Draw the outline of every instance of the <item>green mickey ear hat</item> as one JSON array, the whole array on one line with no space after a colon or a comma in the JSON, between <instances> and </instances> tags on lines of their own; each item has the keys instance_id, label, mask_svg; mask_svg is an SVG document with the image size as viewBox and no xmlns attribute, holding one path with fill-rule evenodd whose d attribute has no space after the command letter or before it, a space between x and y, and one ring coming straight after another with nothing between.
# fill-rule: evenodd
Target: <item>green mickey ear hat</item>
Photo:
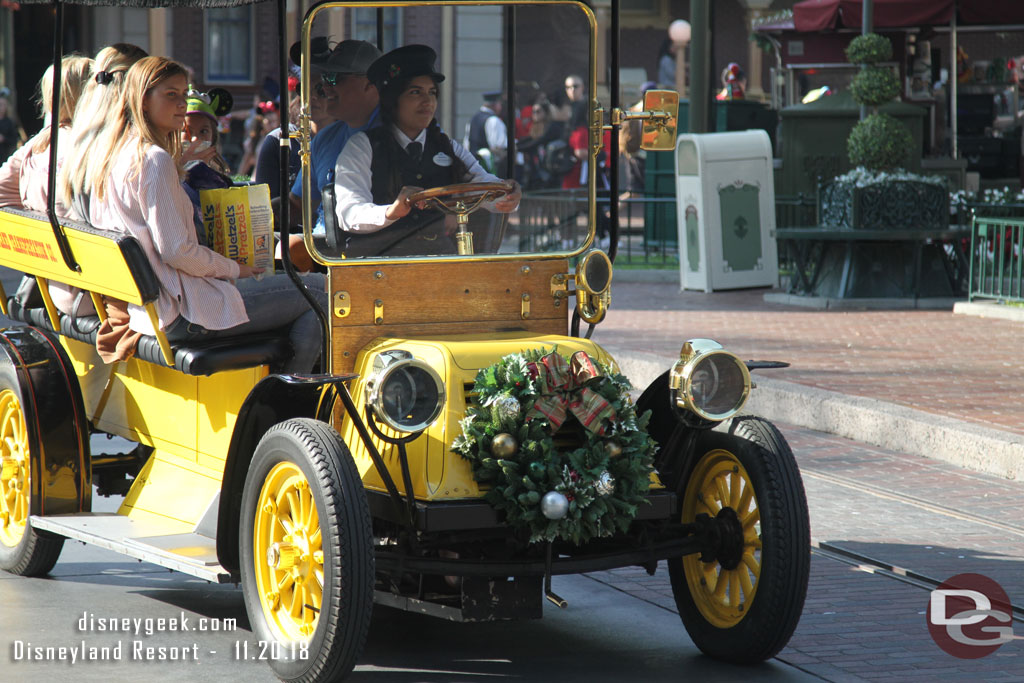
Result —
<instances>
[{"instance_id":1,"label":"green mickey ear hat","mask_svg":"<svg viewBox=\"0 0 1024 683\"><path fill-rule=\"evenodd\" d=\"M217 118L230 112L233 106L233 98L229 92L222 88L213 88L205 93L199 91L190 85L187 95L187 114L197 113L207 115L216 122Z\"/></svg>"}]
</instances>

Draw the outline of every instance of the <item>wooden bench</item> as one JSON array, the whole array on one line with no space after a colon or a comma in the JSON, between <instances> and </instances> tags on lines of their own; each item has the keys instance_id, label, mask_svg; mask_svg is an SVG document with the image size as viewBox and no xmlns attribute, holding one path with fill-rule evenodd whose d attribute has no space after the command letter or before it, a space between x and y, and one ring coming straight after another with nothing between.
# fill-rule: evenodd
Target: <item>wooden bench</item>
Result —
<instances>
[{"instance_id":1,"label":"wooden bench","mask_svg":"<svg viewBox=\"0 0 1024 683\"><path fill-rule=\"evenodd\" d=\"M49 222L43 214L6 208L0 210L0 264L35 277L43 307L27 307L13 297L9 300L0 283L0 309L10 318L93 345L105 314L101 296L112 297L145 308L157 333L140 337L136 353L137 358L176 369L188 375L208 375L218 371L277 364L291 356L292 350L286 334L281 332L172 346L159 328L155 304L160 292L160 285L141 246L134 237L96 229L88 225L61 219L73 254L81 269L77 273L65 265ZM88 293L99 315L73 318L57 310L50 296L48 285L51 280L68 284Z\"/></svg>"},{"instance_id":2,"label":"wooden bench","mask_svg":"<svg viewBox=\"0 0 1024 683\"><path fill-rule=\"evenodd\" d=\"M893 230L820 227L777 228L774 235L782 247L787 249L795 267L790 282L789 293L803 295L828 295L837 298L856 296L893 296L893 291L883 291L880 284L878 294L865 293L862 287L857 293L851 292L851 283L859 275L862 282L871 279L858 272L857 249L866 247L877 254L910 249L910 262L903 265L909 269L910 281L899 296L916 297L930 295L923 288L922 273L925 265L942 269L945 274L949 296L956 296L965 290L969 266L964 247L971 231L965 227L953 227L937 229L903 229ZM828 292L823 293L822 272L827 264L841 266L837 282L829 283ZM926 251L925 246L940 245L940 248ZM952 254L947 254L942 245L950 245Z\"/></svg>"}]
</instances>

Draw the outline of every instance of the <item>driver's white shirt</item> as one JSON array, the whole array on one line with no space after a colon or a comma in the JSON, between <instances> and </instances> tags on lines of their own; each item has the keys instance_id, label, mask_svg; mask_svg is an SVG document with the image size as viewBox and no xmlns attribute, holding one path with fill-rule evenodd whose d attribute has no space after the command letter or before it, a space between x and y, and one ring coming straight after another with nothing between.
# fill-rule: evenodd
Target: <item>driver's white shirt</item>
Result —
<instances>
[{"instance_id":1,"label":"driver's white shirt","mask_svg":"<svg viewBox=\"0 0 1024 683\"><path fill-rule=\"evenodd\" d=\"M385 214L391 203L379 205L373 203L371 184L372 151L369 139L365 132L359 132L348 141L338 158L335 169L335 191L337 214L341 229L349 232L366 234L378 231L396 222L386 218ZM476 159L457 142L452 140L453 151L468 169L467 176L458 182L501 182L500 178L485 171ZM415 140L425 147L426 128L413 140L396 127L392 125L392 132L402 149Z\"/></svg>"}]
</instances>

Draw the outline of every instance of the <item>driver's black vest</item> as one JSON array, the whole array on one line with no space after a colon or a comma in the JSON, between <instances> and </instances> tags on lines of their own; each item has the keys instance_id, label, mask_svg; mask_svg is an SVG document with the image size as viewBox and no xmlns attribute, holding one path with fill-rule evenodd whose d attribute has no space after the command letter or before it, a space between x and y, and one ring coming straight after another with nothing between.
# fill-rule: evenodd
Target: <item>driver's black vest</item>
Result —
<instances>
[{"instance_id":1,"label":"driver's black vest","mask_svg":"<svg viewBox=\"0 0 1024 683\"><path fill-rule=\"evenodd\" d=\"M454 160L440 149L440 144L428 137L419 162L415 162L399 144L390 126L383 126L365 132L369 139L372 153L371 170L371 191L373 202L379 205L392 204L402 186L416 186L428 189L462 182L463 178L456 178L454 172ZM344 252L350 256L429 254L455 253L454 240L444 234L444 215L436 209L414 210L406 216L376 232L363 235L349 234ZM444 158L453 162L446 166L439 165L437 161Z\"/></svg>"}]
</instances>

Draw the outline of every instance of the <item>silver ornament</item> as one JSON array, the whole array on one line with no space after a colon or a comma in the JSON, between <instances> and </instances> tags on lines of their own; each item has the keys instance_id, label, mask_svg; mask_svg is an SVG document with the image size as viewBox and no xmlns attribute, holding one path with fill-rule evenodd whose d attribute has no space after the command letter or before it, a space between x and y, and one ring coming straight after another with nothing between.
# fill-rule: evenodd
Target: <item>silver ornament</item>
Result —
<instances>
[{"instance_id":1,"label":"silver ornament","mask_svg":"<svg viewBox=\"0 0 1024 683\"><path fill-rule=\"evenodd\" d=\"M608 457L613 459L621 456L622 452L622 448L620 444L615 441L610 440L604 444Z\"/></svg>"},{"instance_id":2,"label":"silver ornament","mask_svg":"<svg viewBox=\"0 0 1024 683\"><path fill-rule=\"evenodd\" d=\"M548 519L555 520L563 518L568 513L569 502L566 496L560 492L556 491L550 491L543 496L540 503L541 512Z\"/></svg>"},{"instance_id":3,"label":"silver ornament","mask_svg":"<svg viewBox=\"0 0 1024 683\"><path fill-rule=\"evenodd\" d=\"M505 396L495 401L494 409L498 417L503 421L510 421L514 420L518 417L521 408L518 400L511 396Z\"/></svg>"},{"instance_id":4,"label":"silver ornament","mask_svg":"<svg viewBox=\"0 0 1024 683\"><path fill-rule=\"evenodd\" d=\"M492 454L500 458L506 458L512 456L517 452L518 446L516 439L511 435L507 433L499 433L493 438L491 448Z\"/></svg>"},{"instance_id":5,"label":"silver ornament","mask_svg":"<svg viewBox=\"0 0 1024 683\"><path fill-rule=\"evenodd\" d=\"M605 470L594 484L595 489L598 495L603 496L609 495L614 492L615 483L615 479Z\"/></svg>"}]
</instances>

